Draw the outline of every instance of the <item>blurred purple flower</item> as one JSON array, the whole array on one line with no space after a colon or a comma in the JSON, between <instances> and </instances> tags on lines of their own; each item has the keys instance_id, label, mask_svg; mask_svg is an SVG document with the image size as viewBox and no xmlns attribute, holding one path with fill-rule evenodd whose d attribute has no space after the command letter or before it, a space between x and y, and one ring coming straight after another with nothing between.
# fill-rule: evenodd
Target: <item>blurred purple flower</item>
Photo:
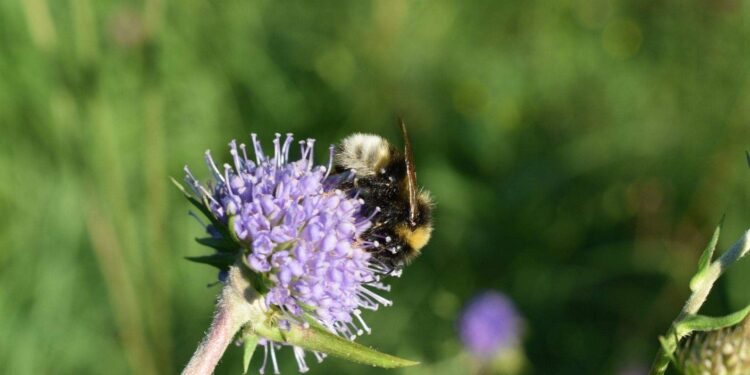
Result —
<instances>
[{"instance_id":1,"label":"blurred purple flower","mask_svg":"<svg viewBox=\"0 0 750 375\"><path fill-rule=\"evenodd\" d=\"M385 268L372 262L366 244L358 238L371 224L370 218L361 216L362 201L336 189L332 180L341 176L328 176L331 166L313 166L313 140L300 141L302 158L293 162L288 159L293 138L289 133L282 145L280 134L275 137L273 157L265 155L253 133L254 161L248 158L245 144L229 143L232 162L219 170L208 151L205 159L215 179L206 187L200 184L186 167L186 181L224 229L218 230L209 225L207 229L213 238L222 237L221 232L231 233L232 241L238 241L244 250L239 254L245 267L262 276L269 289L265 297L266 304L280 314L279 327L286 330L291 323L307 326L306 315L332 332L352 340L370 329L361 317L361 309L375 310L381 305L391 305L390 301L375 293L372 289L389 290L379 279ZM274 343L264 340L265 354L270 353L275 373L277 368ZM302 349L293 348L301 372L308 370ZM323 356L316 352L319 361Z\"/></svg>"},{"instance_id":2,"label":"blurred purple flower","mask_svg":"<svg viewBox=\"0 0 750 375\"><path fill-rule=\"evenodd\" d=\"M458 326L460 338L467 349L473 354L483 359L487 359L495 355L501 350L516 344L521 333L521 320L516 309L511 300L501 293L488 291L474 297L464 309L459 317Z\"/></svg>"}]
</instances>

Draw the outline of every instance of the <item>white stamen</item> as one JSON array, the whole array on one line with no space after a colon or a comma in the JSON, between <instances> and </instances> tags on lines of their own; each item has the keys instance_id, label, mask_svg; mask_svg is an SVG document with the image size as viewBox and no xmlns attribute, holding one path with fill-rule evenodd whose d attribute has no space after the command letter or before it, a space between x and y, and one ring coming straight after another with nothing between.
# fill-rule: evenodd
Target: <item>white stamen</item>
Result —
<instances>
[{"instance_id":1,"label":"white stamen","mask_svg":"<svg viewBox=\"0 0 750 375\"><path fill-rule=\"evenodd\" d=\"M304 357L305 355L304 350L298 347L294 346L293 349L294 355L298 365L299 372L304 373L308 371L309 371L309 369L306 364Z\"/></svg>"},{"instance_id":2,"label":"white stamen","mask_svg":"<svg viewBox=\"0 0 750 375\"><path fill-rule=\"evenodd\" d=\"M388 292L391 290L391 286L378 282L372 282L374 283L369 283L368 286L381 290Z\"/></svg>"},{"instance_id":3,"label":"white stamen","mask_svg":"<svg viewBox=\"0 0 750 375\"><path fill-rule=\"evenodd\" d=\"M252 132L251 136L254 148L254 150L256 158L256 164L260 164L261 160L264 160L264 156L260 144L257 140L257 134L253 133Z\"/></svg>"},{"instance_id":4,"label":"white stamen","mask_svg":"<svg viewBox=\"0 0 750 375\"><path fill-rule=\"evenodd\" d=\"M264 353L263 362L259 370L259 373L264 375L267 362L268 352L268 348L269 342L267 341L264 346Z\"/></svg>"},{"instance_id":5,"label":"white stamen","mask_svg":"<svg viewBox=\"0 0 750 375\"><path fill-rule=\"evenodd\" d=\"M325 178L327 178L330 174L332 169L334 157L335 147L334 145L330 145L329 148L329 160L327 168L327 171L324 177Z\"/></svg>"},{"instance_id":6,"label":"white stamen","mask_svg":"<svg viewBox=\"0 0 750 375\"><path fill-rule=\"evenodd\" d=\"M282 148L283 163L284 163L288 162L289 156L289 152L291 143L293 140L293 134L291 133L287 133L286 136L288 138L286 138Z\"/></svg>"},{"instance_id":7,"label":"white stamen","mask_svg":"<svg viewBox=\"0 0 750 375\"><path fill-rule=\"evenodd\" d=\"M307 140L308 142L310 153L309 152L308 164L307 169L310 171L313 165L314 152L314 147L315 139L311 138Z\"/></svg>"},{"instance_id":8,"label":"white stamen","mask_svg":"<svg viewBox=\"0 0 750 375\"><path fill-rule=\"evenodd\" d=\"M364 309L372 311L376 311L379 309L379 305L375 304L371 301L362 299L362 296L358 295L359 298L360 296L360 301L358 301L358 306Z\"/></svg>"},{"instance_id":9,"label":"white stamen","mask_svg":"<svg viewBox=\"0 0 750 375\"><path fill-rule=\"evenodd\" d=\"M237 145L235 140L233 140L229 143L230 147L230 153L232 156L237 174L241 174L241 163L237 149Z\"/></svg>"},{"instance_id":10,"label":"white stamen","mask_svg":"<svg viewBox=\"0 0 750 375\"><path fill-rule=\"evenodd\" d=\"M191 172L188 166L186 164L183 168L186 174L184 181L189 185L195 195L199 196L201 195L200 191L198 187L200 184L198 181Z\"/></svg>"},{"instance_id":11,"label":"white stamen","mask_svg":"<svg viewBox=\"0 0 750 375\"><path fill-rule=\"evenodd\" d=\"M372 273L385 273L386 270L384 269L379 268L375 268L368 266L365 267L366 270L371 272Z\"/></svg>"},{"instance_id":12,"label":"white stamen","mask_svg":"<svg viewBox=\"0 0 750 375\"><path fill-rule=\"evenodd\" d=\"M188 185L192 191L192 193L196 196L200 197L202 195L202 191L200 189L200 185L195 181L186 176L184 180Z\"/></svg>"},{"instance_id":13,"label":"white stamen","mask_svg":"<svg viewBox=\"0 0 750 375\"><path fill-rule=\"evenodd\" d=\"M243 143L239 146L242 152L245 164L247 164L249 161L247 154L246 147L247 146Z\"/></svg>"},{"instance_id":14,"label":"white stamen","mask_svg":"<svg viewBox=\"0 0 750 375\"><path fill-rule=\"evenodd\" d=\"M379 206L375 208L375 210L371 213L367 219L368 221L372 221L372 220L375 216L377 214L381 211L381 208ZM364 203L363 201L362 203Z\"/></svg>"},{"instance_id":15,"label":"white stamen","mask_svg":"<svg viewBox=\"0 0 750 375\"><path fill-rule=\"evenodd\" d=\"M205 187L201 186L199 186L204 195L214 203L218 205L219 205L219 202L214 199L211 194Z\"/></svg>"},{"instance_id":16,"label":"white stamen","mask_svg":"<svg viewBox=\"0 0 750 375\"><path fill-rule=\"evenodd\" d=\"M355 322L350 322L346 323L350 328L356 335L351 340L353 341L357 336L361 336L364 332L364 330L357 326Z\"/></svg>"},{"instance_id":17,"label":"white stamen","mask_svg":"<svg viewBox=\"0 0 750 375\"><path fill-rule=\"evenodd\" d=\"M224 164L224 172L226 183L227 190L230 196L234 196L231 185L230 181L230 174L229 174L232 168L230 164Z\"/></svg>"},{"instance_id":18,"label":"white stamen","mask_svg":"<svg viewBox=\"0 0 750 375\"><path fill-rule=\"evenodd\" d=\"M205 159L207 164L214 175L215 178L226 183L226 182L214 162L211 156L210 151L211 150L207 150L205 153Z\"/></svg>"},{"instance_id":19,"label":"white stamen","mask_svg":"<svg viewBox=\"0 0 750 375\"><path fill-rule=\"evenodd\" d=\"M306 142L305 140L301 140L298 142L300 146L300 151L301 159L304 159L305 157L306 146Z\"/></svg>"},{"instance_id":20,"label":"white stamen","mask_svg":"<svg viewBox=\"0 0 750 375\"><path fill-rule=\"evenodd\" d=\"M363 293L359 292L358 291L357 296L359 298L358 303L359 306L368 310L375 311L379 309L380 305L378 304L374 301L367 295Z\"/></svg>"},{"instance_id":21,"label":"white stamen","mask_svg":"<svg viewBox=\"0 0 750 375\"><path fill-rule=\"evenodd\" d=\"M336 328L336 332L342 336L344 336L350 340L351 341L353 341L356 337L356 335L353 335L350 329L346 325L341 322L336 322L334 324Z\"/></svg>"},{"instance_id":22,"label":"white stamen","mask_svg":"<svg viewBox=\"0 0 750 375\"><path fill-rule=\"evenodd\" d=\"M273 142L274 144L274 159L276 167L281 167L282 163L282 159L280 145L280 137L281 135L279 133L275 133L275 138Z\"/></svg>"},{"instance_id":23,"label":"white stamen","mask_svg":"<svg viewBox=\"0 0 750 375\"><path fill-rule=\"evenodd\" d=\"M322 363L322 362L326 357L326 355L322 353L315 351L313 353L316 358L318 362L318 363Z\"/></svg>"},{"instance_id":24,"label":"white stamen","mask_svg":"<svg viewBox=\"0 0 750 375\"><path fill-rule=\"evenodd\" d=\"M376 273L385 273L388 271L388 267L387 267L380 261L376 259L371 258L369 264L367 265L367 269Z\"/></svg>"},{"instance_id":25,"label":"white stamen","mask_svg":"<svg viewBox=\"0 0 750 375\"><path fill-rule=\"evenodd\" d=\"M354 315L358 320L363 329L369 334L371 334L371 330L369 326L366 323L361 316L361 312L359 309L355 309L353 313Z\"/></svg>"},{"instance_id":26,"label":"white stamen","mask_svg":"<svg viewBox=\"0 0 750 375\"><path fill-rule=\"evenodd\" d=\"M275 352L274 343L272 342L269 344L271 348L270 350L273 368L274 368L274 374L280 374L278 367L278 364L276 359Z\"/></svg>"},{"instance_id":27,"label":"white stamen","mask_svg":"<svg viewBox=\"0 0 750 375\"><path fill-rule=\"evenodd\" d=\"M392 305L392 301L389 300L381 296L366 288L360 286L358 289L363 292L367 294L373 298L378 302L384 306L388 306Z\"/></svg>"}]
</instances>

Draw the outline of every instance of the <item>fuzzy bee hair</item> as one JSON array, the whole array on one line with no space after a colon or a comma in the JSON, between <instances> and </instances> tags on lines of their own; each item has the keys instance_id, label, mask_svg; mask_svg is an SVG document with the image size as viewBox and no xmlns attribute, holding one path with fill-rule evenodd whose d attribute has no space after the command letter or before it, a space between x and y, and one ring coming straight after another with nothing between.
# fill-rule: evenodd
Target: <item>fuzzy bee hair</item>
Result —
<instances>
[{"instance_id":1,"label":"fuzzy bee hair","mask_svg":"<svg viewBox=\"0 0 750 375\"><path fill-rule=\"evenodd\" d=\"M363 209L364 215L373 217L373 224L361 237L371 245L368 250L390 271L396 271L418 256L429 240L432 232L432 201L429 193L417 187L412 152L405 126L402 121L401 126L405 145L403 153L382 137L375 135L358 133L345 138L338 147L335 157L335 173L353 173L353 178L343 179L339 187L356 195L364 200Z\"/></svg>"}]
</instances>

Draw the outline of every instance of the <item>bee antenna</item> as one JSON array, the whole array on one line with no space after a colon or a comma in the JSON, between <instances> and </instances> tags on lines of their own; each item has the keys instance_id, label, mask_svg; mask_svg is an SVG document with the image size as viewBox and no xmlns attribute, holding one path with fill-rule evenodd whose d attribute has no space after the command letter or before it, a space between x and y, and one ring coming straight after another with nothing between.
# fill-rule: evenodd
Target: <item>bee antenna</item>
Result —
<instances>
[{"instance_id":1,"label":"bee antenna","mask_svg":"<svg viewBox=\"0 0 750 375\"><path fill-rule=\"evenodd\" d=\"M399 118L399 123L402 133L404 141L405 157L406 168L407 188L409 203L409 222L412 227L416 226L417 206L417 194L416 175L411 144L408 135L405 123L402 118Z\"/></svg>"}]
</instances>

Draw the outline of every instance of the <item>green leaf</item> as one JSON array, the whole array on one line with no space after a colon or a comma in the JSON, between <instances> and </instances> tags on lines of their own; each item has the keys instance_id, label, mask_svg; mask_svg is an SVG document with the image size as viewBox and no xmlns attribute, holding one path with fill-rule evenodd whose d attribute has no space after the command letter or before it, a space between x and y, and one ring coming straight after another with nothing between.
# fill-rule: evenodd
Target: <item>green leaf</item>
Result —
<instances>
[{"instance_id":1,"label":"green leaf","mask_svg":"<svg viewBox=\"0 0 750 375\"><path fill-rule=\"evenodd\" d=\"M300 347L307 350L317 351L358 363L385 368L394 368L416 365L420 363L379 352L373 349L343 338L331 333L318 325L310 325L307 329L295 324L287 331L283 331L269 322L253 322L252 327L256 334L277 342L283 342Z\"/></svg>"},{"instance_id":2,"label":"green leaf","mask_svg":"<svg viewBox=\"0 0 750 375\"><path fill-rule=\"evenodd\" d=\"M196 242L200 243L202 245L210 247L220 252L234 253L241 249L239 245L225 238L205 237L207 238L196 238Z\"/></svg>"},{"instance_id":3,"label":"green leaf","mask_svg":"<svg viewBox=\"0 0 750 375\"><path fill-rule=\"evenodd\" d=\"M750 304L747 307L734 313L720 317L711 317L699 315L689 315L678 323L676 328L677 336L681 338L693 331L712 331L724 328L738 324L747 316L750 311Z\"/></svg>"},{"instance_id":4,"label":"green leaf","mask_svg":"<svg viewBox=\"0 0 750 375\"><path fill-rule=\"evenodd\" d=\"M216 220L212 212L210 211L205 203L200 201L192 194L185 189L183 185L179 183L176 179L170 177L171 180L178 188L184 195L188 201L192 204L204 214L212 223Z\"/></svg>"},{"instance_id":5,"label":"green leaf","mask_svg":"<svg viewBox=\"0 0 750 375\"><path fill-rule=\"evenodd\" d=\"M678 341L676 338L672 340L667 339L663 336L659 336L658 338L661 345L662 349L667 356L670 361L675 362L674 353L677 346Z\"/></svg>"},{"instance_id":6,"label":"green leaf","mask_svg":"<svg viewBox=\"0 0 750 375\"><path fill-rule=\"evenodd\" d=\"M748 165L749 168L750 166L750 151L746 151L746 157Z\"/></svg>"},{"instance_id":7,"label":"green leaf","mask_svg":"<svg viewBox=\"0 0 750 375\"><path fill-rule=\"evenodd\" d=\"M199 200L185 189L176 179L170 177L171 180L185 196L187 200L203 214L210 222L215 229L225 238L236 238L232 235L233 231L228 230L227 226L220 222L214 215L208 207L208 204L204 196L203 201Z\"/></svg>"},{"instance_id":8,"label":"green leaf","mask_svg":"<svg viewBox=\"0 0 750 375\"><path fill-rule=\"evenodd\" d=\"M256 335L248 331L244 334L243 339L243 344L244 348L243 353L243 374L247 374L250 362L257 347L258 342L260 338Z\"/></svg>"},{"instance_id":9,"label":"green leaf","mask_svg":"<svg viewBox=\"0 0 750 375\"><path fill-rule=\"evenodd\" d=\"M689 285L691 291L696 291L702 282L709 267L719 238L721 229L723 225L724 217L723 217L717 226L709 243L703 252L699 260L698 270L695 275L691 279Z\"/></svg>"},{"instance_id":10,"label":"green leaf","mask_svg":"<svg viewBox=\"0 0 750 375\"><path fill-rule=\"evenodd\" d=\"M191 194L187 192L187 191L181 183L174 178L173 177L169 177L172 182L185 196L190 197L191 195Z\"/></svg>"},{"instance_id":11,"label":"green leaf","mask_svg":"<svg viewBox=\"0 0 750 375\"><path fill-rule=\"evenodd\" d=\"M231 265L235 263L236 259L235 255L227 253L215 253L210 255L193 257L184 257L188 260L198 263L206 264L214 266L220 269L228 269Z\"/></svg>"}]
</instances>

